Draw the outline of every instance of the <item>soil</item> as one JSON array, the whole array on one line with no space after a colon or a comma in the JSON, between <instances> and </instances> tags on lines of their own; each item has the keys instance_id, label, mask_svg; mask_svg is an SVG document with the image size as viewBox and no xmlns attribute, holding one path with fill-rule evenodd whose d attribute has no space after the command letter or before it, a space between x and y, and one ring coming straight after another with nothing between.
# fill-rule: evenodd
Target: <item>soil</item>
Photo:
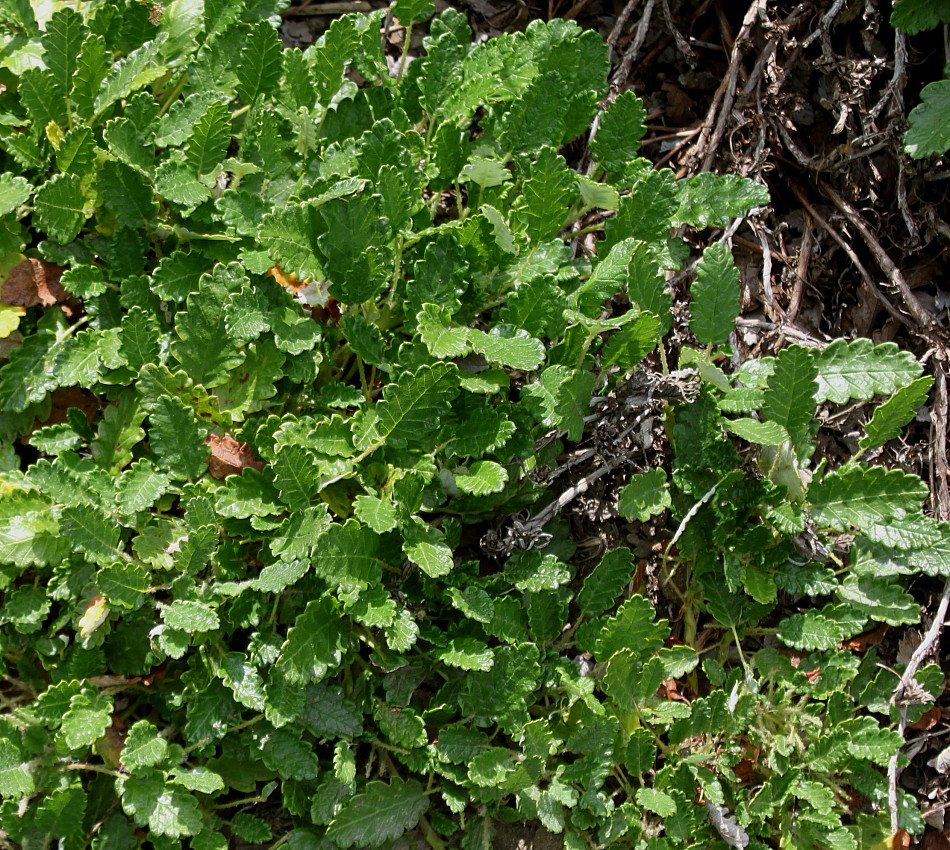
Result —
<instances>
[{"instance_id":1,"label":"soil","mask_svg":"<svg viewBox=\"0 0 950 850\"><path fill-rule=\"evenodd\" d=\"M894 341L923 359L936 378L934 399L898 446L889 446L877 461L914 471L932 484L931 513L950 520L950 475L947 463L948 312L950 289L946 284L950 239L950 173L946 156L912 161L901 149L907 116L925 84L939 78L949 57L940 30L905 38L888 25L891 3L880 0L793 2L696 0L466 0L453 5L467 13L479 39L524 28L532 19L567 18L601 33L612 48L611 98L631 88L644 100L649 116L641 154L684 177L705 170L749 176L768 186L773 203L764 211L730 226L732 247L742 273L743 311L735 341L739 358L773 353L789 341L818 347L839 336ZM934 765L950 731L950 701L945 697L936 704L922 728L907 731L909 766L901 772L900 785L917 796L929 827L916 846L950 848L950 782ZM339 13L385 7L379 0L325 3L305 1L284 13L284 42L306 48ZM634 531L613 515L609 477L572 517L580 540L627 539L636 549ZM920 640L945 589L936 579L921 579L913 588L924 614L920 629L883 629L873 638L884 661L892 665ZM561 848L558 836L500 823L495 850ZM825 411L826 425L843 442L864 418L859 406ZM711 230L684 233L697 252L724 234ZM587 142L581 139L563 152L576 163L583 161ZM396 26L389 35L394 55L399 53L404 32ZM685 274L670 281L682 304L687 280ZM831 440L820 448L833 460L838 450ZM592 235L577 250L595 251ZM413 29L413 51L424 33Z\"/></svg>"}]
</instances>

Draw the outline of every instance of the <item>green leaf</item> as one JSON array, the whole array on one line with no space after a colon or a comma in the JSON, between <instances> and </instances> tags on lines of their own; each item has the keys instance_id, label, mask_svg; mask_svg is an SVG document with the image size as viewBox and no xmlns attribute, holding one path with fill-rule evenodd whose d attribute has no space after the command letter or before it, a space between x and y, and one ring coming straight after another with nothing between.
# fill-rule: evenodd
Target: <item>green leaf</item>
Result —
<instances>
[{"instance_id":1,"label":"green leaf","mask_svg":"<svg viewBox=\"0 0 950 850\"><path fill-rule=\"evenodd\" d=\"M329 526L325 535L321 540L313 560L314 571L332 585L338 587L348 594L365 589L379 583L381 578L381 569L379 563L379 549L380 543L378 535L370 529L351 519L345 523L334 523Z\"/></svg>"},{"instance_id":2,"label":"green leaf","mask_svg":"<svg viewBox=\"0 0 950 850\"><path fill-rule=\"evenodd\" d=\"M162 774L156 769L147 769L139 773L118 779L117 786L125 812L140 826L148 826L153 834L174 839L199 833L203 828L199 806L195 797L176 784L166 782Z\"/></svg>"},{"instance_id":3,"label":"green leaf","mask_svg":"<svg viewBox=\"0 0 950 850\"><path fill-rule=\"evenodd\" d=\"M665 169L660 171L650 170L637 174L630 196L622 196L616 216L606 222L606 235L602 250L608 250L620 241L631 238L641 240L653 245L664 242L670 228L679 200L679 192L671 171ZM645 308L662 316L646 304L641 304Z\"/></svg>"},{"instance_id":4,"label":"green leaf","mask_svg":"<svg viewBox=\"0 0 950 850\"><path fill-rule=\"evenodd\" d=\"M197 49L202 41L198 36L203 30L205 5L203 0L172 0L164 5L161 17L161 32L167 34L168 38L162 50L162 57L168 61L176 60L180 61Z\"/></svg>"},{"instance_id":5,"label":"green leaf","mask_svg":"<svg viewBox=\"0 0 950 850\"><path fill-rule=\"evenodd\" d=\"M7 738L0 738L0 796L7 799L13 798L17 799L29 797L35 792L35 783L29 766L20 754L19 746Z\"/></svg>"},{"instance_id":6,"label":"green leaf","mask_svg":"<svg viewBox=\"0 0 950 850\"><path fill-rule=\"evenodd\" d=\"M674 220L699 228L712 227L725 228L731 219L745 215L750 209L768 204L770 200L769 193L766 187L750 179L731 174L718 175L711 172L702 172L679 183L681 191L679 208L674 216Z\"/></svg>"},{"instance_id":7,"label":"green leaf","mask_svg":"<svg viewBox=\"0 0 950 850\"><path fill-rule=\"evenodd\" d=\"M391 274L386 246L390 229L390 222L380 215L378 197L364 194L349 198L333 198L318 209L324 222L323 232L316 240L325 259L326 275L331 282L330 292L338 301L348 304L357 304L375 297L384 285Z\"/></svg>"},{"instance_id":8,"label":"green leaf","mask_svg":"<svg viewBox=\"0 0 950 850\"><path fill-rule=\"evenodd\" d=\"M479 456L493 451L504 445L516 430L516 425L507 417L503 408L499 407L478 407L465 411L465 427L453 436L447 447L447 451L459 457Z\"/></svg>"},{"instance_id":9,"label":"green leaf","mask_svg":"<svg viewBox=\"0 0 950 850\"><path fill-rule=\"evenodd\" d=\"M129 166L117 161L106 161L98 174L98 187L106 203L115 213L117 218L121 224L133 230L139 230L151 222L158 210L158 205L153 196L152 190L145 177Z\"/></svg>"},{"instance_id":10,"label":"green leaf","mask_svg":"<svg viewBox=\"0 0 950 850\"><path fill-rule=\"evenodd\" d=\"M617 366L626 371L632 370L644 357L654 350L660 337L660 319L650 313L643 312L635 315L607 340L601 356L602 364L607 367Z\"/></svg>"},{"instance_id":11,"label":"green leaf","mask_svg":"<svg viewBox=\"0 0 950 850\"><path fill-rule=\"evenodd\" d=\"M556 589L570 580L571 574L567 567L556 555L550 554L543 555L537 550L531 550L527 552L514 555L509 561L506 567L506 577L516 589L535 592Z\"/></svg>"},{"instance_id":12,"label":"green leaf","mask_svg":"<svg viewBox=\"0 0 950 850\"><path fill-rule=\"evenodd\" d=\"M470 351L470 328L454 325L449 308L426 303L417 317L417 328L420 338L434 358L445 358L462 356Z\"/></svg>"},{"instance_id":13,"label":"green leaf","mask_svg":"<svg viewBox=\"0 0 950 850\"><path fill-rule=\"evenodd\" d=\"M866 436L859 441L859 446L864 450L883 445L901 434L903 427L913 419L917 411L926 401L933 382L933 377L925 375L898 390L891 398L876 407L866 427Z\"/></svg>"},{"instance_id":14,"label":"green leaf","mask_svg":"<svg viewBox=\"0 0 950 850\"><path fill-rule=\"evenodd\" d=\"M820 403L826 399L842 405L852 399L867 400L878 394L890 395L898 389L910 383L921 375L922 367L910 352L902 351L893 343L888 342L875 345L870 339L860 338L855 340L835 339L818 356L818 375L819 389L816 400Z\"/></svg>"},{"instance_id":15,"label":"green leaf","mask_svg":"<svg viewBox=\"0 0 950 850\"><path fill-rule=\"evenodd\" d=\"M107 59L105 41L101 34L91 34L84 39L77 61L73 81L71 97L74 113L85 121L93 116L94 102L103 81L111 66L111 62Z\"/></svg>"},{"instance_id":16,"label":"green leaf","mask_svg":"<svg viewBox=\"0 0 950 850\"><path fill-rule=\"evenodd\" d=\"M597 616L610 608L632 579L636 570L633 554L628 548L621 547L608 551L584 580L583 586L577 596L577 603L585 616L590 617Z\"/></svg>"},{"instance_id":17,"label":"green leaf","mask_svg":"<svg viewBox=\"0 0 950 850\"><path fill-rule=\"evenodd\" d=\"M638 655L649 654L659 649L670 632L665 620L655 621L656 612L647 600L638 594L630 597L604 625L596 641L595 656L600 661L607 661L616 651L629 650Z\"/></svg>"},{"instance_id":18,"label":"green leaf","mask_svg":"<svg viewBox=\"0 0 950 850\"><path fill-rule=\"evenodd\" d=\"M284 727L268 732L260 738L261 754L262 760L267 767L277 772L282 778L307 780L316 778L319 773L319 761L312 745L302 739L298 731Z\"/></svg>"},{"instance_id":19,"label":"green leaf","mask_svg":"<svg viewBox=\"0 0 950 850\"><path fill-rule=\"evenodd\" d=\"M8 172L0 174L0 215L5 215L14 211L28 199L32 193L34 187L22 177Z\"/></svg>"},{"instance_id":20,"label":"green leaf","mask_svg":"<svg viewBox=\"0 0 950 850\"><path fill-rule=\"evenodd\" d=\"M280 78L282 69L280 40L277 31L268 21L260 21L250 29L246 37L239 61L235 68L239 82L236 91L238 97L247 105L252 105L259 97L269 95Z\"/></svg>"},{"instance_id":21,"label":"green leaf","mask_svg":"<svg viewBox=\"0 0 950 850\"><path fill-rule=\"evenodd\" d=\"M318 682L339 665L346 642L341 619L332 602L325 598L310 600L302 613L298 615L281 648L277 666L290 682L300 685L313 681Z\"/></svg>"},{"instance_id":22,"label":"green leaf","mask_svg":"<svg viewBox=\"0 0 950 850\"><path fill-rule=\"evenodd\" d=\"M82 437L68 424L60 423L37 429L30 436L29 441L37 450L50 455L57 455L78 448Z\"/></svg>"},{"instance_id":23,"label":"green leaf","mask_svg":"<svg viewBox=\"0 0 950 850\"><path fill-rule=\"evenodd\" d=\"M150 574L143 564L114 563L102 567L96 576L96 585L111 605L115 605L134 610L142 606L150 585Z\"/></svg>"},{"instance_id":24,"label":"green leaf","mask_svg":"<svg viewBox=\"0 0 950 850\"><path fill-rule=\"evenodd\" d=\"M261 222L259 240L274 263L279 264L284 274L294 274L300 279L325 279L316 238L325 228L316 206L312 204L289 204L267 214Z\"/></svg>"},{"instance_id":25,"label":"green leaf","mask_svg":"<svg viewBox=\"0 0 950 850\"><path fill-rule=\"evenodd\" d=\"M290 558L309 558L315 551L319 542L330 526L331 520L325 505L317 505L301 511L293 512L271 539L270 548L275 556Z\"/></svg>"},{"instance_id":26,"label":"green leaf","mask_svg":"<svg viewBox=\"0 0 950 850\"><path fill-rule=\"evenodd\" d=\"M177 600L162 611L162 618L166 627L189 633L213 631L219 627L220 621L217 613L209 606L201 602L190 600Z\"/></svg>"},{"instance_id":27,"label":"green leaf","mask_svg":"<svg viewBox=\"0 0 950 850\"><path fill-rule=\"evenodd\" d=\"M816 401L818 368L813 350L798 346L789 346L781 351L776 359L774 372L768 379L768 385L765 391L762 413L767 419L783 427L791 436L799 457L803 456L810 440Z\"/></svg>"},{"instance_id":28,"label":"green leaf","mask_svg":"<svg viewBox=\"0 0 950 850\"><path fill-rule=\"evenodd\" d=\"M21 634L30 634L39 631L51 608L51 602L47 597L45 592L40 587L23 586L6 595L2 613L2 620L13 623L17 631Z\"/></svg>"},{"instance_id":29,"label":"green leaf","mask_svg":"<svg viewBox=\"0 0 950 850\"><path fill-rule=\"evenodd\" d=\"M408 26L411 22L422 22L428 20L434 13L436 8L434 3L429 0L396 0L391 7L391 12L404 26Z\"/></svg>"},{"instance_id":30,"label":"green leaf","mask_svg":"<svg viewBox=\"0 0 950 850\"><path fill-rule=\"evenodd\" d=\"M519 285L508 297L498 314L499 322L527 332L531 336L538 337L557 338L564 326L563 311L568 305L568 300L552 277L540 276Z\"/></svg>"},{"instance_id":31,"label":"green leaf","mask_svg":"<svg viewBox=\"0 0 950 850\"><path fill-rule=\"evenodd\" d=\"M693 671L699 665L699 655L693 647L679 644L663 647L659 652L658 657L663 666L665 679L678 679Z\"/></svg>"},{"instance_id":32,"label":"green leaf","mask_svg":"<svg viewBox=\"0 0 950 850\"><path fill-rule=\"evenodd\" d=\"M121 339L121 355L127 366L137 373L147 364L160 362L160 330L158 322L154 316L140 306L134 306L126 312L122 320Z\"/></svg>"},{"instance_id":33,"label":"green leaf","mask_svg":"<svg viewBox=\"0 0 950 850\"><path fill-rule=\"evenodd\" d=\"M583 435L584 417L588 412L591 395L596 379L593 373L580 370L572 370L560 365L547 367L540 375L540 381L522 387L522 396L543 424L564 429L571 441L579 441Z\"/></svg>"},{"instance_id":34,"label":"green leaf","mask_svg":"<svg viewBox=\"0 0 950 850\"><path fill-rule=\"evenodd\" d=\"M601 117L596 136L591 141L590 145L599 165L607 172L615 183L622 177L630 162L633 161L640 146L640 141L646 132L645 122L647 114L642 101L631 89L619 95L608 107Z\"/></svg>"},{"instance_id":35,"label":"green leaf","mask_svg":"<svg viewBox=\"0 0 950 850\"><path fill-rule=\"evenodd\" d=\"M224 158L231 140L231 118L229 108L219 100L211 101L205 112L197 122L186 147L186 161L195 175L200 176L213 174Z\"/></svg>"},{"instance_id":36,"label":"green leaf","mask_svg":"<svg viewBox=\"0 0 950 850\"><path fill-rule=\"evenodd\" d=\"M823 609L811 609L803 613L797 613L780 621L778 627L778 636L787 646L804 650L821 650L830 649L843 640L858 633L866 621L862 615L849 613L846 607L826 605Z\"/></svg>"},{"instance_id":37,"label":"green leaf","mask_svg":"<svg viewBox=\"0 0 950 850\"><path fill-rule=\"evenodd\" d=\"M576 179L579 192L586 208L597 208L605 210L614 210L618 208L620 195L616 189L608 184L597 182L583 175L577 175Z\"/></svg>"},{"instance_id":38,"label":"green leaf","mask_svg":"<svg viewBox=\"0 0 950 850\"><path fill-rule=\"evenodd\" d=\"M173 771L173 776L175 783L191 791L198 791L202 793L209 794L222 790L226 787L222 776L204 766L187 769L178 768ZM193 848L196 843L192 842Z\"/></svg>"},{"instance_id":39,"label":"green leaf","mask_svg":"<svg viewBox=\"0 0 950 850\"><path fill-rule=\"evenodd\" d=\"M445 542L443 533L414 515L409 523L403 527L403 549L408 559L418 566L429 576L435 578L447 574L453 569L454 563L452 550Z\"/></svg>"},{"instance_id":40,"label":"green leaf","mask_svg":"<svg viewBox=\"0 0 950 850\"><path fill-rule=\"evenodd\" d=\"M469 467L468 473L455 475L455 484L462 492L477 496L481 496L502 491L508 480L507 470L499 464L492 461L477 461Z\"/></svg>"},{"instance_id":41,"label":"green leaf","mask_svg":"<svg viewBox=\"0 0 950 850\"><path fill-rule=\"evenodd\" d=\"M506 779L515 769L511 751L502 747L491 747L472 758L468 766L469 778L474 785L487 788L503 786Z\"/></svg>"},{"instance_id":42,"label":"green leaf","mask_svg":"<svg viewBox=\"0 0 950 850\"><path fill-rule=\"evenodd\" d=\"M49 71L33 67L23 72L19 81L19 97L33 124L40 129L54 125L64 126L67 122L66 107L64 99L56 89L54 78Z\"/></svg>"},{"instance_id":43,"label":"green leaf","mask_svg":"<svg viewBox=\"0 0 950 850\"><path fill-rule=\"evenodd\" d=\"M894 4L890 19L890 25L908 34L913 35L925 30L936 28L942 23L950 23L950 0L897 0Z\"/></svg>"},{"instance_id":44,"label":"green leaf","mask_svg":"<svg viewBox=\"0 0 950 850\"><path fill-rule=\"evenodd\" d=\"M717 242L705 249L696 269L697 279L691 289L691 319L690 326L698 341L705 346L727 342L740 311L740 294L738 270L731 254L722 243Z\"/></svg>"},{"instance_id":45,"label":"green leaf","mask_svg":"<svg viewBox=\"0 0 950 850\"><path fill-rule=\"evenodd\" d=\"M578 196L574 174L567 167L563 158L551 146L545 146L540 149L534 162L529 166L527 178L524 182L522 201L515 209L513 214L516 220L522 223L529 238L536 242L543 242L554 237L567 222L568 208Z\"/></svg>"},{"instance_id":46,"label":"green leaf","mask_svg":"<svg viewBox=\"0 0 950 850\"><path fill-rule=\"evenodd\" d=\"M159 735L157 727L148 720L143 719L134 723L130 728L121 752L122 763L127 770L134 773L143 768L152 767L161 763L168 757L169 747L168 741Z\"/></svg>"},{"instance_id":47,"label":"green leaf","mask_svg":"<svg viewBox=\"0 0 950 850\"><path fill-rule=\"evenodd\" d=\"M93 106L96 115L100 116L115 102L126 97L134 91L156 80L167 72L167 68L156 61L168 36L161 32L154 40L146 42L122 59L115 63L102 82L100 89Z\"/></svg>"},{"instance_id":48,"label":"green leaf","mask_svg":"<svg viewBox=\"0 0 950 850\"><path fill-rule=\"evenodd\" d=\"M0 4L0 19L16 28L21 30L28 36L37 36L39 31L34 11L29 0L3 0Z\"/></svg>"},{"instance_id":49,"label":"green leaf","mask_svg":"<svg viewBox=\"0 0 950 850\"><path fill-rule=\"evenodd\" d=\"M103 332L87 330L77 334L64 343L56 360L57 383L63 386L91 387L98 379L103 367L119 368L123 364L120 352L120 338L115 330Z\"/></svg>"},{"instance_id":50,"label":"green leaf","mask_svg":"<svg viewBox=\"0 0 950 850\"><path fill-rule=\"evenodd\" d=\"M341 319L341 325L351 350L361 358L364 363L378 366L384 363L384 354L386 343L380 329L374 324L368 322L366 318L359 314L346 314Z\"/></svg>"},{"instance_id":51,"label":"green leaf","mask_svg":"<svg viewBox=\"0 0 950 850\"><path fill-rule=\"evenodd\" d=\"M112 700L108 695L93 693L90 688L72 697L68 710L64 716L58 738L72 751L92 746L103 734L112 721Z\"/></svg>"},{"instance_id":52,"label":"green leaf","mask_svg":"<svg viewBox=\"0 0 950 850\"><path fill-rule=\"evenodd\" d=\"M629 519L635 518L642 522L670 507L672 503L665 470L659 468L640 474L633 474L620 492L618 502L618 510L621 515Z\"/></svg>"},{"instance_id":53,"label":"green leaf","mask_svg":"<svg viewBox=\"0 0 950 850\"><path fill-rule=\"evenodd\" d=\"M367 784L363 793L356 795L332 821L327 831L327 839L344 848L353 846L366 847L380 846L399 837L414 826L428 807L428 800L420 783L414 780L404 781L394 777L388 782L372 781Z\"/></svg>"},{"instance_id":54,"label":"green leaf","mask_svg":"<svg viewBox=\"0 0 950 850\"><path fill-rule=\"evenodd\" d=\"M887 623L893 626L916 623L920 621L920 609L912 597L891 579L887 577L849 575L838 587L836 591L837 598L856 609L861 614L873 620Z\"/></svg>"},{"instance_id":55,"label":"green leaf","mask_svg":"<svg viewBox=\"0 0 950 850\"><path fill-rule=\"evenodd\" d=\"M245 654L240 652L229 652L224 654L220 661L219 674L226 685L231 691L236 701L241 704L256 711L263 711L265 707L263 680L255 667L247 661Z\"/></svg>"},{"instance_id":56,"label":"green leaf","mask_svg":"<svg viewBox=\"0 0 950 850\"><path fill-rule=\"evenodd\" d=\"M99 509L90 505L79 505L63 508L61 514L61 530L64 536L76 550L83 552L95 560L110 562L120 555L119 547L120 529L106 514Z\"/></svg>"},{"instance_id":57,"label":"green leaf","mask_svg":"<svg viewBox=\"0 0 950 850\"><path fill-rule=\"evenodd\" d=\"M513 177L503 161L494 158L490 159L479 156L473 156L463 168L458 177L458 183L473 182L483 188L489 188L501 185Z\"/></svg>"},{"instance_id":58,"label":"green leaf","mask_svg":"<svg viewBox=\"0 0 950 850\"><path fill-rule=\"evenodd\" d=\"M529 154L547 145L557 148L565 141L565 121L570 103L563 96L564 79L555 71L551 70L534 78L522 94L511 105L500 121L498 136L503 150L519 154Z\"/></svg>"},{"instance_id":59,"label":"green leaf","mask_svg":"<svg viewBox=\"0 0 950 850\"><path fill-rule=\"evenodd\" d=\"M60 282L64 289L80 298L90 298L102 294L106 291L107 286L103 278L103 270L96 266L88 265L74 265L64 272Z\"/></svg>"},{"instance_id":60,"label":"green leaf","mask_svg":"<svg viewBox=\"0 0 950 850\"><path fill-rule=\"evenodd\" d=\"M56 12L46 23L46 31L42 41L45 49L44 60L58 94L65 101L72 86L82 43L87 35L87 31L81 15L73 9L65 8Z\"/></svg>"},{"instance_id":61,"label":"green leaf","mask_svg":"<svg viewBox=\"0 0 950 850\"><path fill-rule=\"evenodd\" d=\"M435 364L421 366L414 372L406 372L383 390L383 399L367 411L354 432L354 446L364 452L385 444L395 446L404 445L410 439L417 438L437 426L440 417L448 412L450 403L458 391L458 370L453 363L440 362Z\"/></svg>"},{"instance_id":62,"label":"green leaf","mask_svg":"<svg viewBox=\"0 0 950 850\"><path fill-rule=\"evenodd\" d=\"M741 418L732 420L722 420L725 428L748 442L759 445L777 447L789 440L789 433L783 426L773 421L761 421L750 418Z\"/></svg>"},{"instance_id":63,"label":"green leaf","mask_svg":"<svg viewBox=\"0 0 950 850\"><path fill-rule=\"evenodd\" d=\"M31 404L44 398L49 390L56 386L52 368L52 355L56 349L57 334L51 331L41 330L26 337L23 344L10 350L7 363L0 371L0 410L8 412L19 412L24 410Z\"/></svg>"},{"instance_id":64,"label":"green leaf","mask_svg":"<svg viewBox=\"0 0 950 850\"><path fill-rule=\"evenodd\" d=\"M468 637L452 638L444 649L440 650L439 657L447 665L465 670L478 670L484 672L490 670L494 662L494 656L492 650L484 643L474 638Z\"/></svg>"},{"instance_id":65,"label":"green leaf","mask_svg":"<svg viewBox=\"0 0 950 850\"><path fill-rule=\"evenodd\" d=\"M899 469L888 470L875 466L850 465L828 473L819 481L813 483L807 493L812 506L812 515L819 527L842 531L850 531L852 526L865 529L918 512L922 501L927 495L927 486L918 476L906 473Z\"/></svg>"},{"instance_id":66,"label":"green leaf","mask_svg":"<svg viewBox=\"0 0 950 850\"><path fill-rule=\"evenodd\" d=\"M197 291L199 281L203 273L210 270L211 264L206 257L197 252L188 253L177 249L161 260L152 272L152 288L162 300L184 301L188 294Z\"/></svg>"},{"instance_id":67,"label":"green leaf","mask_svg":"<svg viewBox=\"0 0 950 850\"><path fill-rule=\"evenodd\" d=\"M149 416L151 425L149 430L150 446L157 456L161 465L173 479L197 479L206 469L210 452L204 441L204 433L193 410L177 398L165 396L156 399Z\"/></svg>"},{"instance_id":68,"label":"green leaf","mask_svg":"<svg viewBox=\"0 0 950 850\"><path fill-rule=\"evenodd\" d=\"M47 233L53 239L63 244L69 243L75 238L86 219L85 200L79 177L73 174L57 174L45 183L36 194L34 201L34 217L36 226Z\"/></svg>"},{"instance_id":69,"label":"green leaf","mask_svg":"<svg viewBox=\"0 0 950 850\"><path fill-rule=\"evenodd\" d=\"M275 483L281 495L281 500L293 510L300 510L308 507L316 494L321 475L320 467L315 456L301 445L282 446L272 467Z\"/></svg>"},{"instance_id":70,"label":"green leaf","mask_svg":"<svg viewBox=\"0 0 950 850\"><path fill-rule=\"evenodd\" d=\"M447 591L452 605L467 617L485 624L490 624L494 610L494 605L490 596L482 588L472 587L467 587L463 589L451 588Z\"/></svg>"},{"instance_id":71,"label":"green leaf","mask_svg":"<svg viewBox=\"0 0 950 850\"><path fill-rule=\"evenodd\" d=\"M656 789L646 787L637 789L636 796L637 802L641 807L658 815L664 818L669 818L676 814L677 808L676 801L668 794L663 791Z\"/></svg>"},{"instance_id":72,"label":"green leaf","mask_svg":"<svg viewBox=\"0 0 950 850\"><path fill-rule=\"evenodd\" d=\"M628 650L620 650L611 656L604 674L603 689L622 712L634 712L639 702L654 696L657 690L662 683L665 673L663 664L657 656L642 657Z\"/></svg>"}]
</instances>

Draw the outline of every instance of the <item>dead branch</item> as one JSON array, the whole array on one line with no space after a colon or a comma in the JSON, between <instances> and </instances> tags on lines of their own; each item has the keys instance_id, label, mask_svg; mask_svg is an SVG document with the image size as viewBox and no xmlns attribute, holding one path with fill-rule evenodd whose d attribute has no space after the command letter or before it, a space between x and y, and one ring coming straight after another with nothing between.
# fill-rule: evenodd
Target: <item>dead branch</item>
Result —
<instances>
[{"instance_id":1,"label":"dead branch","mask_svg":"<svg viewBox=\"0 0 950 850\"><path fill-rule=\"evenodd\" d=\"M918 326L918 331L925 331L933 328L937 325L936 317L925 308L914 294L896 265L876 238L865 220L854 207L829 186L823 184L822 191L846 217L860 234L893 288L900 294L905 307Z\"/></svg>"}]
</instances>

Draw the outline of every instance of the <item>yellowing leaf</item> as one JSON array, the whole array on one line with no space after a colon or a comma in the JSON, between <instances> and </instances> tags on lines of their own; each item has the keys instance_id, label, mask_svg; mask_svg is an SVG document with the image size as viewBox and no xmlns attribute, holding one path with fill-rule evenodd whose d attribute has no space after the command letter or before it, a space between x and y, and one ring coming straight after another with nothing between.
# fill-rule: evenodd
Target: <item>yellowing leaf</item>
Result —
<instances>
[{"instance_id":1,"label":"yellowing leaf","mask_svg":"<svg viewBox=\"0 0 950 850\"><path fill-rule=\"evenodd\" d=\"M11 305L0 302L0 339L5 339L9 337L11 333L17 329L20 323L20 319L24 316L26 311L23 307Z\"/></svg>"}]
</instances>

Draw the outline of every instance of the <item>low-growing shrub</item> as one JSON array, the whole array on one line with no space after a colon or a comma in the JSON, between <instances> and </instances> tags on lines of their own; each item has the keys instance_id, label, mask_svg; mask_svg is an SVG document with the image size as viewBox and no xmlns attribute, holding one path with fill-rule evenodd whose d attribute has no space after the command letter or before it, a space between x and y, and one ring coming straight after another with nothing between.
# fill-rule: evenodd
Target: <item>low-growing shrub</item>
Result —
<instances>
[{"instance_id":1,"label":"low-growing shrub","mask_svg":"<svg viewBox=\"0 0 950 850\"><path fill-rule=\"evenodd\" d=\"M450 9L431 22L423 59L389 65L379 43L385 13L340 18L307 52L280 48L273 0L175 0L162 10L129 0L49 6L0 2L5 31L0 69L0 254L4 271L0 381L0 558L3 685L0 727L0 828L9 847L222 849L233 842L301 848L385 847L410 830L432 847L491 848L497 822L527 820L564 835L565 846L863 848L887 834L885 764L898 747L893 672L841 645L873 624L917 621L905 576L947 572L948 528L921 515L926 488L918 477L860 459L900 433L929 392L919 363L890 344L838 340L820 352L794 346L728 374L718 367L739 310L739 276L727 247L714 243L696 264L684 346L672 372L663 341L674 321L665 275L690 261L674 227L719 227L769 200L761 185L732 176L679 179L636 156L645 112L634 93L620 94L599 117L591 168L572 170L558 150L585 133L606 94L607 51L599 36L560 19L475 45L464 16ZM656 530L661 545L646 574L626 546L579 545L567 509L598 479L614 481L619 515ZM849 460L833 470L815 458L819 406L882 398ZM426 21L431 5L401 0L391 10L398 22ZM571 241L602 228L594 257L582 257ZM919 830L920 815L901 791L901 826ZM919 673L920 690L939 691L939 669Z\"/></svg>"}]
</instances>

